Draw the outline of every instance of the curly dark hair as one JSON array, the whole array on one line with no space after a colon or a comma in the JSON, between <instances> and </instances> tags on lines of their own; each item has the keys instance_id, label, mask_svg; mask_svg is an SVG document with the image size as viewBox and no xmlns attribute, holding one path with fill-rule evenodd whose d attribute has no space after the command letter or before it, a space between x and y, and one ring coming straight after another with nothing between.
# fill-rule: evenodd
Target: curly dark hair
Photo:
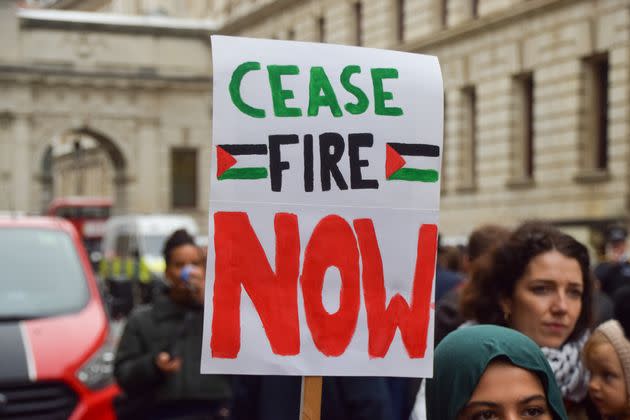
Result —
<instances>
[{"instance_id":1,"label":"curly dark hair","mask_svg":"<svg viewBox=\"0 0 630 420\"><path fill-rule=\"evenodd\" d=\"M568 340L572 340L581 336L591 325L593 317L593 280L590 268L590 260L587 248L571 236L546 223L534 221L524 223L511 234L508 240L488 254L480 258L473 267L470 279L465 286L460 297L460 309L464 318L485 324L493 324L507 326L500 303L502 299L512 297L517 281L524 275L531 260L544 253L554 250L569 258L576 260L581 268L584 291L582 298L582 308L574 329Z\"/></svg>"},{"instance_id":2,"label":"curly dark hair","mask_svg":"<svg viewBox=\"0 0 630 420\"><path fill-rule=\"evenodd\" d=\"M495 224L488 224L476 228L470 235L468 240L467 251L469 261L473 262L479 258L487 252L489 252L501 243L509 238L511 231L507 228L503 226Z\"/></svg>"},{"instance_id":3,"label":"curly dark hair","mask_svg":"<svg viewBox=\"0 0 630 420\"><path fill-rule=\"evenodd\" d=\"M178 229L171 234L166 240L162 251L165 262L168 267L170 260L171 254L174 249L184 245L191 245L196 246L194 237L189 234L185 229Z\"/></svg>"}]
</instances>

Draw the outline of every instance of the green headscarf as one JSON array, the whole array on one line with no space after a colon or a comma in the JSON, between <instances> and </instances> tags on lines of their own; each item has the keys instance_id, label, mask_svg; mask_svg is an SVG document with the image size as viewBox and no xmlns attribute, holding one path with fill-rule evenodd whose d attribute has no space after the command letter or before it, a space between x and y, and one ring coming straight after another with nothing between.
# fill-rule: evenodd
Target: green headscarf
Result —
<instances>
[{"instance_id":1,"label":"green headscarf","mask_svg":"<svg viewBox=\"0 0 630 420\"><path fill-rule=\"evenodd\" d=\"M458 329L447 336L437 347L434 354L434 378L427 381L426 398L427 420L456 420L457 416L470 399L481 377L489 363L497 358L505 358L513 364L537 374L543 385L549 407L555 420L567 420L561 394L549 365L539 347L529 338L514 330L493 325L480 325Z\"/></svg>"}]
</instances>

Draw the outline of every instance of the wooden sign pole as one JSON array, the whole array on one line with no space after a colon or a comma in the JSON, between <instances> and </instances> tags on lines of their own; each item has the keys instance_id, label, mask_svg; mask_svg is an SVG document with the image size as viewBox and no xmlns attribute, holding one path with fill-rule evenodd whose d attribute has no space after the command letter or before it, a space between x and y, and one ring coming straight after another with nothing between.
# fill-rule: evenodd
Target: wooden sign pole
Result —
<instances>
[{"instance_id":1,"label":"wooden sign pole","mask_svg":"<svg viewBox=\"0 0 630 420\"><path fill-rule=\"evenodd\" d=\"M300 407L300 420L320 420L322 392L322 376L308 376L306 377L302 377L301 400Z\"/></svg>"}]
</instances>

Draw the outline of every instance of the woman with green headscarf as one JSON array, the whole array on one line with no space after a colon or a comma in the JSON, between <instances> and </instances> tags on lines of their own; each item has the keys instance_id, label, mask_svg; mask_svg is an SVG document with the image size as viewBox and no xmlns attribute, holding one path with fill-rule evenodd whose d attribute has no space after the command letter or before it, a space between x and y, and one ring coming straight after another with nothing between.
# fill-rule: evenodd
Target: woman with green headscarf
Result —
<instances>
[{"instance_id":1,"label":"woman with green headscarf","mask_svg":"<svg viewBox=\"0 0 630 420\"><path fill-rule=\"evenodd\" d=\"M546 420L567 420L561 394L549 365L539 346L526 336L512 329L490 325L481 325L456 330L447 336L435 349L434 360L435 371L433 379L427 382L427 420L502 420L511 419Z\"/></svg>"}]
</instances>

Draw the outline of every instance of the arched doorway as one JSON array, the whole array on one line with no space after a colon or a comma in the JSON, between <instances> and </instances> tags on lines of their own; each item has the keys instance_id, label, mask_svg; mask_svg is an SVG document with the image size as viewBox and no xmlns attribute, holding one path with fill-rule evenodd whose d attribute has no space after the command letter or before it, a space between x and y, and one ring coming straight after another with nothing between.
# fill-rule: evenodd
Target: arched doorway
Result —
<instances>
[{"instance_id":1,"label":"arched doorway","mask_svg":"<svg viewBox=\"0 0 630 420\"><path fill-rule=\"evenodd\" d=\"M113 200L113 213L120 214L127 212L128 207L127 186L129 179L127 175L127 161L121 150L113 140L103 133L88 126L63 131L49 140L47 148L43 155L40 168L41 196L42 211L46 209L50 202L55 198L71 196L97 196L108 197Z\"/></svg>"}]
</instances>

